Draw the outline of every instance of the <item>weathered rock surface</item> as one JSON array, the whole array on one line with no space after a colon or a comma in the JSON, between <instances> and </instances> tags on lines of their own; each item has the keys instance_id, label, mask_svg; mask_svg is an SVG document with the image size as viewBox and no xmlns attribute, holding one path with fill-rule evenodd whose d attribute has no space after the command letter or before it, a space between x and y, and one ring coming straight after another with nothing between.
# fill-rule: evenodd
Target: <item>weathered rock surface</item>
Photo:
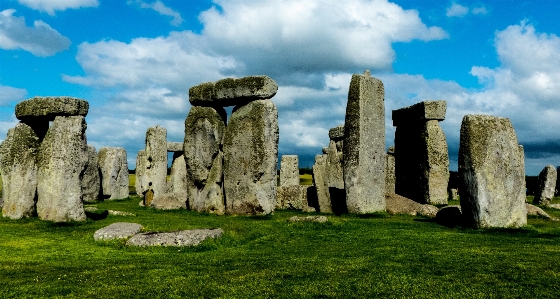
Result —
<instances>
[{"instance_id":1,"label":"weathered rock surface","mask_svg":"<svg viewBox=\"0 0 560 299\"><path fill-rule=\"evenodd\" d=\"M521 227L527 224L525 200L525 187L524 156L522 147L518 146L516 134L510 121L506 118L482 115L466 115L462 120L459 155L459 174L462 178L464 187L459 190L462 211L466 225L485 228L494 227Z\"/></svg>"},{"instance_id":2,"label":"weathered rock surface","mask_svg":"<svg viewBox=\"0 0 560 299\"><path fill-rule=\"evenodd\" d=\"M457 189L453 188L452 188L448 190L448 200L458 200L459 198L459 194Z\"/></svg>"},{"instance_id":3,"label":"weathered rock surface","mask_svg":"<svg viewBox=\"0 0 560 299\"><path fill-rule=\"evenodd\" d=\"M392 146L388 148L386 159L386 169L385 186L385 190L386 194L394 194L395 192L395 184L396 180L395 173L395 162L394 147Z\"/></svg>"},{"instance_id":4,"label":"weathered rock surface","mask_svg":"<svg viewBox=\"0 0 560 299\"><path fill-rule=\"evenodd\" d=\"M37 118L39 117L52 122L56 116L86 116L89 108L89 103L85 100L69 97L34 97L34 98L18 103L15 108L15 114L18 119L25 121L31 118Z\"/></svg>"},{"instance_id":5,"label":"weathered rock surface","mask_svg":"<svg viewBox=\"0 0 560 299\"><path fill-rule=\"evenodd\" d=\"M142 225L135 223L117 222L105 227L98 230L94 233L94 240L99 241L105 241L117 239L125 239L135 235L142 231L144 228Z\"/></svg>"},{"instance_id":6,"label":"weathered rock surface","mask_svg":"<svg viewBox=\"0 0 560 299\"><path fill-rule=\"evenodd\" d=\"M538 216L549 219L553 219L552 218L550 215L540 208L536 206L526 203L526 205L527 215L536 216Z\"/></svg>"},{"instance_id":7,"label":"weathered rock surface","mask_svg":"<svg viewBox=\"0 0 560 299\"><path fill-rule=\"evenodd\" d=\"M166 130L164 127L157 126L148 128L146 135L146 149L145 149L147 160L147 164L143 176L143 180L142 187L144 192L149 189L153 190L154 198L156 198L168 192L167 183L167 169L168 165L167 156L167 140Z\"/></svg>"},{"instance_id":8,"label":"weathered rock surface","mask_svg":"<svg viewBox=\"0 0 560 299\"><path fill-rule=\"evenodd\" d=\"M127 157L126 152L124 148L116 147L103 147L99 149L98 156L98 161L101 173L101 187L103 198L107 200L127 198L129 195L129 183Z\"/></svg>"},{"instance_id":9,"label":"weathered rock surface","mask_svg":"<svg viewBox=\"0 0 560 299\"><path fill-rule=\"evenodd\" d=\"M350 85L346 110L343 155L343 169L347 208L349 213L365 214L380 211L385 211L385 126L384 93L383 83L370 75L368 70L362 75L353 75Z\"/></svg>"},{"instance_id":10,"label":"weathered rock surface","mask_svg":"<svg viewBox=\"0 0 560 299\"><path fill-rule=\"evenodd\" d=\"M306 217L298 216L293 216L288 219L288 222L313 222L324 223L328 221L328 218L325 216L304 216Z\"/></svg>"},{"instance_id":11,"label":"weathered rock surface","mask_svg":"<svg viewBox=\"0 0 560 299\"><path fill-rule=\"evenodd\" d=\"M188 197L188 187L187 172L187 168L184 156L182 151L180 152L174 152L172 166L171 165L170 178L168 184L168 189L169 193L175 193L183 199L182 201L185 205L186 209L186 204Z\"/></svg>"},{"instance_id":12,"label":"weathered rock surface","mask_svg":"<svg viewBox=\"0 0 560 299\"><path fill-rule=\"evenodd\" d=\"M537 190L534 199L533 203L538 205L543 204L545 205L549 203L554 196L555 191L556 187L557 176L557 172L556 168L552 165L547 165L540 173L538 177Z\"/></svg>"},{"instance_id":13,"label":"weathered rock surface","mask_svg":"<svg viewBox=\"0 0 560 299\"><path fill-rule=\"evenodd\" d=\"M330 129L329 132L329 136L330 140L337 141L343 140L344 138L344 125L341 125Z\"/></svg>"},{"instance_id":14,"label":"weathered rock surface","mask_svg":"<svg viewBox=\"0 0 560 299\"><path fill-rule=\"evenodd\" d=\"M278 112L273 102L269 100L257 100L235 108L228 123L224 139L224 186L226 198L226 212L232 214L268 214L274 211L276 203L276 184L278 141Z\"/></svg>"},{"instance_id":15,"label":"weathered rock surface","mask_svg":"<svg viewBox=\"0 0 560 299\"><path fill-rule=\"evenodd\" d=\"M189 88L189 97L190 103L194 106L212 106L221 107L243 104L249 101L261 99L270 99L276 94L278 87L277 83L272 79L267 76L251 76L237 79L229 78L223 79L216 82L208 82Z\"/></svg>"},{"instance_id":16,"label":"weathered rock surface","mask_svg":"<svg viewBox=\"0 0 560 299\"><path fill-rule=\"evenodd\" d=\"M333 213L329 191L326 179L326 171L325 167L326 163L326 155L317 155L315 158L315 163L313 166L313 182L316 189L317 196L318 202L318 210L322 213Z\"/></svg>"},{"instance_id":17,"label":"weathered rock surface","mask_svg":"<svg viewBox=\"0 0 560 299\"><path fill-rule=\"evenodd\" d=\"M143 179L144 173L146 169L146 165L148 162L145 150L140 150L137 155L136 161L135 178L135 191L138 196L143 196L143 192L145 191L143 185Z\"/></svg>"},{"instance_id":18,"label":"weathered rock surface","mask_svg":"<svg viewBox=\"0 0 560 299\"><path fill-rule=\"evenodd\" d=\"M171 193L167 193L154 198L150 203L150 207L160 210L169 210L186 209L187 207L186 202L186 198L185 194Z\"/></svg>"},{"instance_id":19,"label":"weathered rock surface","mask_svg":"<svg viewBox=\"0 0 560 299\"><path fill-rule=\"evenodd\" d=\"M40 147L37 158L38 170L38 180L37 191L38 195L37 208L37 213L40 219L57 222L78 221L86 220L85 212L83 208L81 178L88 159L87 152L87 145L85 133L86 123L83 116L71 116L67 117L57 116L48 131Z\"/></svg>"},{"instance_id":20,"label":"weathered rock surface","mask_svg":"<svg viewBox=\"0 0 560 299\"><path fill-rule=\"evenodd\" d=\"M336 188L344 191L343 161L343 153L337 149L336 142L331 140L328 148L325 166L327 185L330 188ZM331 198L332 200L332 193Z\"/></svg>"},{"instance_id":21,"label":"weathered rock surface","mask_svg":"<svg viewBox=\"0 0 560 299\"><path fill-rule=\"evenodd\" d=\"M223 155L220 150L222 145L222 141L226 130L225 124L226 114L224 108L203 107L193 106L190 111L185 121L184 155L186 164L188 197L188 208L201 212L214 212L222 215L225 209L223 196L223 184L222 180L223 172Z\"/></svg>"},{"instance_id":22,"label":"weathered rock surface","mask_svg":"<svg viewBox=\"0 0 560 299\"><path fill-rule=\"evenodd\" d=\"M457 205L449 205L441 208L437 214L435 219L438 224L449 227L454 227L463 224L463 221L461 207Z\"/></svg>"},{"instance_id":23,"label":"weathered rock surface","mask_svg":"<svg viewBox=\"0 0 560 299\"><path fill-rule=\"evenodd\" d=\"M295 186L277 186L277 192L276 209L290 209L301 210L308 206L308 193L310 188L314 188L314 186L306 185L299 185Z\"/></svg>"},{"instance_id":24,"label":"weathered rock surface","mask_svg":"<svg viewBox=\"0 0 560 299\"><path fill-rule=\"evenodd\" d=\"M3 216L13 219L18 219L35 216L36 212L36 190L38 182L38 178L37 155L40 145L38 137L31 127L23 123L18 123L14 129L9 131L7 139L2 145L0 162L3 182L3 198L4 202L2 210Z\"/></svg>"},{"instance_id":25,"label":"weathered rock surface","mask_svg":"<svg viewBox=\"0 0 560 299\"><path fill-rule=\"evenodd\" d=\"M197 246L205 240L211 238L218 238L222 236L223 230L219 228L217 229L197 229L163 233L152 233L154 232L138 234L134 236L127 241L127 245L143 247L150 246L173 246L178 247L193 246Z\"/></svg>"},{"instance_id":26,"label":"weathered rock surface","mask_svg":"<svg viewBox=\"0 0 560 299\"><path fill-rule=\"evenodd\" d=\"M183 152L183 148L184 144L181 142L167 142L167 151L170 152Z\"/></svg>"},{"instance_id":27,"label":"weathered rock surface","mask_svg":"<svg viewBox=\"0 0 560 299\"><path fill-rule=\"evenodd\" d=\"M406 214L414 216L423 216L431 218L435 217L439 210L437 207L427 204L421 204L416 202L412 200L396 194L386 194L386 209L389 214L393 215L402 214Z\"/></svg>"},{"instance_id":28,"label":"weathered rock surface","mask_svg":"<svg viewBox=\"0 0 560 299\"><path fill-rule=\"evenodd\" d=\"M98 160L98 155L96 150L94 146L88 145L87 150L88 161L87 161L81 182L82 188L82 200L85 202L93 202L98 200L100 196L101 187L100 170Z\"/></svg>"},{"instance_id":29,"label":"weathered rock surface","mask_svg":"<svg viewBox=\"0 0 560 299\"><path fill-rule=\"evenodd\" d=\"M445 119L446 111L446 101L424 101L414 105L396 110L393 110L392 114L393 126L407 125L412 120L425 122L431 120L436 120L440 121Z\"/></svg>"},{"instance_id":30,"label":"weathered rock surface","mask_svg":"<svg viewBox=\"0 0 560 299\"><path fill-rule=\"evenodd\" d=\"M297 155L282 155L280 165L280 186L298 186L300 181L299 176L299 163Z\"/></svg>"}]
</instances>

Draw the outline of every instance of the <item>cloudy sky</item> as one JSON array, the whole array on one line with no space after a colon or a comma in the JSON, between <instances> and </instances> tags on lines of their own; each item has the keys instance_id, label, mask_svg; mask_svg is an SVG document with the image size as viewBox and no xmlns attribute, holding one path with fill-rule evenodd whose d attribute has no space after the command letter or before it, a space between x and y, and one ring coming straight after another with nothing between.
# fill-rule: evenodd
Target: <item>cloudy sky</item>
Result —
<instances>
[{"instance_id":1,"label":"cloudy sky","mask_svg":"<svg viewBox=\"0 0 560 299\"><path fill-rule=\"evenodd\" d=\"M167 128L169 141L182 141L185 118L189 110L188 89L197 84L223 78L265 74L277 81L280 89L273 99L279 110L280 137L279 154L299 154L301 167L311 166L314 158L328 142L328 129L343 123L350 76L368 69L385 84L386 146L393 145L394 131L390 111L425 100L447 100L447 119L441 123L447 137L452 170L456 170L461 119L465 114L480 113L510 118L526 153L526 174L537 175L546 164L560 165L560 25L558 21L560 1L550 0L517 1L511 0L478 1L364 0L224 0L204 1L180 0L0 0L0 140L15 123L14 108L16 103L34 96L65 95L87 99L90 104L87 134L88 142L96 146L122 146L128 151L129 167L133 169L137 151L144 147L145 130L150 126L159 125Z\"/></svg>"}]
</instances>

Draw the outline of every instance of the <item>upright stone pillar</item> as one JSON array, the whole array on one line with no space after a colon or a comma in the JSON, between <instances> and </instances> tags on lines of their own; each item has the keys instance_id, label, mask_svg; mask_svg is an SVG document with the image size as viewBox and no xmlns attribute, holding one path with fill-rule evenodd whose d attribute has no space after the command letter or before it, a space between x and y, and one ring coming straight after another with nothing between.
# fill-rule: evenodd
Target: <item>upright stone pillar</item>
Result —
<instances>
[{"instance_id":1,"label":"upright stone pillar","mask_svg":"<svg viewBox=\"0 0 560 299\"><path fill-rule=\"evenodd\" d=\"M383 83L370 75L368 70L362 75L353 74L349 90L345 121L345 131L343 149L343 168L347 207L349 213L365 214L380 211L385 211L385 128L384 93Z\"/></svg>"},{"instance_id":2,"label":"upright stone pillar","mask_svg":"<svg viewBox=\"0 0 560 299\"><path fill-rule=\"evenodd\" d=\"M104 199L107 200L127 198L129 195L129 185L127 157L125 149L118 147L103 147L99 149L98 160L101 172L101 176L102 194Z\"/></svg>"},{"instance_id":3,"label":"upright stone pillar","mask_svg":"<svg viewBox=\"0 0 560 299\"><path fill-rule=\"evenodd\" d=\"M38 136L31 127L23 123L18 123L14 129L9 131L8 138L4 142L0 151L2 155L1 160L1 167L3 183L3 193L4 205L2 211L3 216L13 219L20 219L26 217L31 217L36 215L36 191L38 182L37 171L37 154L40 145Z\"/></svg>"},{"instance_id":4,"label":"upright stone pillar","mask_svg":"<svg viewBox=\"0 0 560 299\"><path fill-rule=\"evenodd\" d=\"M201 212L209 212L219 214L223 214L225 211L222 177L223 155L221 152L223 138L225 131L226 114L223 108L192 106L190 111L185 121L185 137L183 147L187 173L188 207L193 210Z\"/></svg>"},{"instance_id":5,"label":"upright stone pillar","mask_svg":"<svg viewBox=\"0 0 560 299\"><path fill-rule=\"evenodd\" d=\"M82 201L82 195L81 176L88 159L87 154L87 148L85 132L86 128L86 123L83 116L57 116L48 130L38 152L38 182L37 191L38 195L37 208L38 216L42 219L56 222L81 221L86 219Z\"/></svg>"},{"instance_id":6,"label":"upright stone pillar","mask_svg":"<svg viewBox=\"0 0 560 299\"><path fill-rule=\"evenodd\" d=\"M552 165L547 165L540 173L538 177L537 192L534 198L533 204L544 205L549 204L554 196L555 190L556 188L557 172L556 168Z\"/></svg>"},{"instance_id":7,"label":"upright stone pillar","mask_svg":"<svg viewBox=\"0 0 560 299\"><path fill-rule=\"evenodd\" d=\"M326 153L322 155L317 155L315 158L315 163L313 166L313 182L315 186L317 194L318 206L318 211L322 213L332 213L333 211L328 186L326 179L326 173L325 166L327 157Z\"/></svg>"},{"instance_id":8,"label":"upright stone pillar","mask_svg":"<svg viewBox=\"0 0 560 299\"><path fill-rule=\"evenodd\" d=\"M164 127L156 126L148 129L146 133L146 153L147 161L146 168L143 175L143 182L142 184L144 192L150 188L153 192L154 199L167 193L167 169L168 165L167 158L167 139L166 130Z\"/></svg>"},{"instance_id":9,"label":"upright stone pillar","mask_svg":"<svg viewBox=\"0 0 560 299\"><path fill-rule=\"evenodd\" d=\"M98 155L96 150L94 146L88 145L87 148L87 152L88 160L86 164L82 179L82 200L85 202L94 202L98 200L100 196L101 184L99 163L98 162Z\"/></svg>"},{"instance_id":10,"label":"upright stone pillar","mask_svg":"<svg viewBox=\"0 0 560 299\"><path fill-rule=\"evenodd\" d=\"M519 146L515 131L509 119L500 117L481 115L467 115L462 119L459 155L459 173L463 181L463 187L459 189L462 212L465 223L470 226L486 228L521 227L527 224L526 211L524 160L523 148ZM401 149L397 145L397 152Z\"/></svg>"},{"instance_id":11,"label":"upright stone pillar","mask_svg":"<svg viewBox=\"0 0 560 299\"><path fill-rule=\"evenodd\" d=\"M420 203L437 204L447 204L447 187L449 179L449 165L448 150L445 135L438 122L445 119L446 107L446 101L424 101L411 106L392 111L393 124L396 128L395 137L395 174L396 178L395 187L396 193Z\"/></svg>"},{"instance_id":12,"label":"upright stone pillar","mask_svg":"<svg viewBox=\"0 0 560 299\"><path fill-rule=\"evenodd\" d=\"M295 186L299 185L299 176L298 159L298 155L282 155L280 165L280 186Z\"/></svg>"},{"instance_id":13,"label":"upright stone pillar","mask_svg":"<svg viewBox=\"0 0 560 299\"><path fill-rule=\"evenodd\" d=\"M394 146L390 146L387 151L386 162L386 194L394 194L395 192L395 183L396 179L395 178L395 151Z\"/></svg>"},{"instance_id":14,"label":"upright stone pillar","mask_svg":"<svg viewBox=\"0 0 560 299\"><path fill-rule=\"evenodd\" d=\"M143 179L146 168L148 162L145 150L140 150L137 155L136 161L135 176L135 191L137 195L138 196L142 197L144 193L145 190L143 186Z\"/></svg>"}]
</instances>

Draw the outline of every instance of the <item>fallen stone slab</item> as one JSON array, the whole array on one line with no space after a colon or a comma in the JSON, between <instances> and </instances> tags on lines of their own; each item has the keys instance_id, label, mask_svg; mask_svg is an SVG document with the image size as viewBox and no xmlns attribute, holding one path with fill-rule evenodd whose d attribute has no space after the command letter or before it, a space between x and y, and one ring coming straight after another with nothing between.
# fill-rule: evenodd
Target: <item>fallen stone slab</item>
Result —
<instances>
[{"instance_id":1,"label":"fallen stone slab","mask_svg":"<svg viewBox=\"0 0 560 299\"><path fill-rule=\"evenodd\" d=\"M387 212L392 215L402 214L406 214L414 216L422 216L432 218L436 217L439 210L438 208L432 205L426 204L421 204L414 201L408 198L395 194L386 194L385 196L386 208Z\"/></svg>"},{"instance_id":2,"label":"fallen stone slab","mask_svg":"<svg viewBox=\"0 0 560 299\"><path fill-rule=\"evenodd\" d=\"M288 219L288 222L313 222L324 223L328 221L328 218L325 216L304 216L306 217L298 216L293 216Z\"/></svg>"},{"instance_id":3,"label":"fallen stone slab","mask_svg":"<svg viewBox=\"0 0 560 299\"><path fill-rule=\"evenodd\" d=\"M208 82L189 88L189 101L194 106L212 106L221 107L238 105L249 101L263 99L270 99L275 95L278 89L277 83L269 77L264 76L250 76L238 79L230 78L223 79L215 82Z\"/></svg>"},{"instance_id":4,"label":"fallen stone slab","mask_svg":"<svg viewBox=\"0 0 560 299\"><path fill-rule=\"evenodd\" d=\"M81 99L69 97L34 97L34 98L18 103L15 108L16 117L20 120L24 121L32 118L41 117L49 121L53 121L56 116L86 116L89 109L89 103L86 101Z\"/></svg>"},{"instance_id":5,"label":"fallen stone slab","mask_svg":"<svg viewBox=\"0 0 560 299\"><path fill-rule=\"evenodd\" d=\"M108 210L108 214L110 215L117 216L136 216L136 214L129 212L113 210Z\"/></svg>"},{"instance_id":6,"label":"fallen stone slab","mask_svg":"<svg viewBox=\"0 0 560 299\"><path fill-rule=\"evenodd\" d=\"M154 246L172 246L177 247L192 246L196 246L205 240L211 238L220 238L223 234L223 230L220 228L212 228L210 229L197 229L172 232L167 232L161 233L153 232L138 234L129 239L126 244L130 246L137 246L141 247Z\"/></svg>"},{"instance_id":7,"label":"fallen stone slab","mask_svg":"<svg viewBox=\"0 0 560 299\"><path fill-rule=\"evenodd\" d=\"M448 227L454 227L462 224L462 213L461 206L457 205L450 205L440 209L435 218L436 223Z\"/></svg>"},{"instance_id":8,"label":"fallen stone slab","mask_svg":"<svg viewBox=\"0 0 560 299\"><path fill-rule=\"evenodd\" d=\"M136 223L117 222L98 230L94 233L94 240L99 241L103 240L104 241L112 240L117 239L125 239L135 235L142 231L145 228L141 225Z\"/></svg>"},{"instance_id":9,"label":"fallen stone slab","mask_svg":"<svg viewBox=\"0 0 560 299\"><path fill-rule=\"evenodd\" d=\"M539 216L548 219L552 219L552 217L539 207L526 203L527 215L535 216Z\"/></svg>"}]
</instances>

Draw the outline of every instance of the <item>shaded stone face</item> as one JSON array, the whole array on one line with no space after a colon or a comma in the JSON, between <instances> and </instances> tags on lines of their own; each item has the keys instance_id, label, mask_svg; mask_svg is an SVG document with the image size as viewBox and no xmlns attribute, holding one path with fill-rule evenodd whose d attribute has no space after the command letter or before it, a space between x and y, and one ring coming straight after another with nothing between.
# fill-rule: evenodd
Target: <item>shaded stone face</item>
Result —
<instances>
[{"instance_id":1,"label":"shaded stone face","mask_svg":"<svg viewBox=\"0 0 560 299\"><path fill-rule=\"evenodd\" d=\"M224 209L222 174L223 155L221 153L222 141L226 130L225 123L225 110L221 108L192 106L185 122L185 137L183 147L187 173L188 205L190 209L196 210L201 212L210 210L219 213L223 213ZM218 203L222 203L220 207Z\"/></svg>"},{"instance_id":2,"label":"shaded stone face","mask_svg":"<svg viewBox=\"0 0 560 299\"><path fill-rule=\"evenodd\" d=\"M34 98L18 103L15 108L15 113L17 118L23 121L31 120L37 118L48 121L53 121L56 116L86 116L89 108L89 104L87 101L80 99L68 97L34 97Z\"/></svg>"},{"instance_id":3,"label":"shaded stone face","mask_svg":"<svg viewBox=\"0 0 560 299\"><path fill-rule=\"evenodd\" d=\"M537 192L535 195L533 203L536 204L541 204L545 205L550 203L554 195L556 187L557 176L557 172L556 168L552 165L547 165L540 173L538 177L538 181L537 186L538 184Z\"/></svg>"},{"instance_id":4,"label":"shaded stone face","mask_svg":"<svg viewBox=\"0 0 560 299\"><path fill-rule=\"evenodd\" d=\"M103 147L99 150L98 159L101 175L102 194L105 200L128 198L129 193L128 184L129 186L128 173L127 156L124 148L114 147Z\"/></svg>"},{"instance_id":5,"label":"shaded stone face","mask_svg":"<svg viewBox=\"0 0 560 299\"><path fill-rule=\"evenodd\" d=\"M386 179L385 190L386 194L394 194L395 192L395 180L396 182L395 173L395 164L394 147L392 146L388 149L386 157Z\"/></svg>"},{"instance_id":6,"label":"shaded stone face","mask_svg":"<svg viewBox=\"0 0 560 299\"><path fill-rule=\"evenodd\" d=\"M85 134L86 124L84 116L71 116L67 117L57 116L48 131L40 147L37 158L38 170L38 182L37 191L38 195L37 208L37 213L40 219L57 222L78 221L84 221L86 217L82 202L82 189L81 182L83 171L88 160L86 138Z\"/></svg>"},{"instance_id":7,"label":"shaded stone face","mask_svg":"<svg viewBox=\"0 0 560 299\"><path fill-rule=\"evenodd\" d=\"M396 110L392 110L392 114L393 126L399 126L408 124L411 122L435 120L441 121L445 119L446 111L446 101L424 101L414 105Z\"/></svg>"},{"instance_id":8,"label":"shaded stone face","mask_svg":"<svg viewBox=\"0 0 560 299\"><path fill-rule=\"evenodd\" d=\"M329 138L332 140L336 141L343 140L344 136L344 125L341 125L334 128L331 128L329 131Z\"/></svg>"},{"instance_id":9,"label":"shaded stone face","mask_svg":"<svg viewBox=\"0 0 560 299\"><path fill-rule=\"evenodd\" d=\"M299 185L299 170L298 166L299 164L297 155L282 155L280 165L280 186L295 186Z\"/></svg>"},{"instance_id":10,"label":"shaded stone face","mask_svg":"<svg viewBox=\"0 0 560 299\"><path fill-rule=\"evenodd\" d=\"M267 76L250 76L238 79L228 78L220 80L214 83L210 82L200 84L189 89L189 97L190 103L194 106L206 106L221 107L238 105L246 103L249 101L261 99L270 99L276 94L278 87L276 82Z\"/></svg>"},{"instance_id":11,"label":"shaded stone face","mask_svg":"<svg viewBox=\"0 0 560 299\"><path fill-rule=\"evenodd\" d=\"M93 202L98 200L99 198L101 188L100 171L98 160L98 156L95 147L88 145L87 148L87 152L88 160L86 164L82 179L82 200L85 202Z\"/></svg>"},{"instance_id":12,"label":"shaded stone face","mask_svg":"<svg viewBox=\"0 0 560 299\"><path fill-rule=\"evenodd\" d=\"M318 203L318 211L322 213L333 213L330 195L326 178L326 170L325 170L327 155L323 154L324 155L317 155L315 159L315 163L313 166L313 182L316 188L317 197Z\"/></svg>"},{"instance_id":13,"label":"shaded stone face","mask_svg":"<svg viewBox=\"0 0 560 299\"><path fill-rule=\"evenodd\" d=\"M182 151L180 152L174 152L172 165L171 167L170 178L168 184L170 193L176 193L179 197L184 199L185 207L186 209L186 204L188 191L187 170L185 159Z\"/></svg>"},{"instance_id":14,"label":"shaded stone face","mask_svg":"<svg viewBox=\"0 0 560 299\"><path fill-rule=\"evenodd\" d=\"M142 185L145 193L147 189L152 189L155 197L157 197L167 193L167 141L166 128L158 126L148 128L146 135L146 152L147 162L143 176L143 181Z\"/></svg>"},{"instance_id":15,"label":"shaded stone face","mask_svg":"<svg viewBox=\"0 0 560 299\"><path fill-rule=\"evenodd\" d=\"M2 211L3 216L13 219L18 219L35 216L36 212L36 192L38 181L37 165L36 161L40 143L37 135L31 127L23 123L18 123L14 129L9 131L8 137L1 147L1 166L3 185L3 193L4 205Z\"/></svg>"},{"instance_id":16,"label":"shaded stone face","mask_svg":"<svg viewBox=\"0 0 560 299\"><path fill-rule=\"evenodd\" d=\"M459 174L462 178L464 187L459 189L462 212L466 224L476 227L520 227L526 224L524 157L522 147L518 146L517 137L509 119L500 117L481 115L466 115L462 120L459 155Z\"/></svg>"},{"instance_id":17,"label":"shaded stone face","mask_svg":"<svg viewBox=\"0 0 560 299\"><path fill-rule=\"evenodd\" d=\"M224 183L226 199L226 212L232 214L268 214L272 212L276 204L276 187L277 183L276 176L277 171L278 137L278 115L276 107L271 100L257 100L235 108L228 123L224 140Z\"/></svg>"},{"instance_id":18,"label":"shaded stone face","mask_svg":"<svg viewBox=\"0 0 560 299\"><path fill-rule=\"evenodd\" d=\"M383 83L379 80L370 76L367 70L364 75L353 75L350 85L346 110L343 152L343 167L347 206L348 212L360 214L385 211L385 133L384 90Z\"/></svg>"},{"instance_id":19,"label":"shaded stone face","mask_svg":"<svg viewBox=\"0 0 560 299\"><path fill-rule=\"evenodd\" d=\"M343 190L344 188L344 182L342 165L343 155L342 151L338 149L335 142L331 140L328 148L325 167L327 184L328 188L335 188ZM331 198L332 200L332 193Z\"/></svg>"},{"instance_id":20,"label":"shaded stone face","mask_svg":"<svg viewBox=\"0 0 560 299\"><path fill-rule=\"evenodd\" d=\"M140 150L137 155L136 161L135 178L135 189L136 193L138 196L142 196L142 195L145 190L143 184L143 178L146 168L147 163L148 163L146 154L145 150Z\"/></svg>"}]
</instances>

